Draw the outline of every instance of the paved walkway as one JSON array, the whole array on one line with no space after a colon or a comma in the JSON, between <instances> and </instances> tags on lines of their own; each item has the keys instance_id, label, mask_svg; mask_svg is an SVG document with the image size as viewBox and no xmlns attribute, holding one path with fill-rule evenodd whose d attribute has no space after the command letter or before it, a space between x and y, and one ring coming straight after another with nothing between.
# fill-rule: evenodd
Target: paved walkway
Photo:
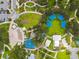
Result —
<instances>
[{"instance_id":1,"label":"paved walkway","mask_svg":"<svg viewBox=\"0 0 79 59\"><path fill-rule=\"evenodd\" d=\"M67 0L66 5L63 7L66 8L67 7L70 1L71 0Z\"/></svg>"},{"instance_id":2,"label":"paved walkway","mask_svg":"<svg viewBox=\"0 0 79 59\"><path fill-rule=\"evenodd\" d=\"M0 23L0 25L7 24L11 22L9 21L4 22Z\"/></svg>"},{"instance_id":3,"label":"paved walkway","mask_svg":"<svg viewBox=\"0 0 79 59\"><path fill-rule=\"evenodd\" d=\"M43 14L39 12L30 11L26 11L21 13L20 12L19 16L26 13L33 13L41 15Z\"/></svg>"},{"instance_id":4,"label":"paved walkway","mask_svg":"<svg viewBox=\"0 0 79 59\"><path fill-rule=\"evenodd\" d=\"M5 48L7 47L10 51L11 49L8 45L4 44L4 48L2 49L4 49L1 56L1 59L4 59Z\"/></svg>"}]
</instances>

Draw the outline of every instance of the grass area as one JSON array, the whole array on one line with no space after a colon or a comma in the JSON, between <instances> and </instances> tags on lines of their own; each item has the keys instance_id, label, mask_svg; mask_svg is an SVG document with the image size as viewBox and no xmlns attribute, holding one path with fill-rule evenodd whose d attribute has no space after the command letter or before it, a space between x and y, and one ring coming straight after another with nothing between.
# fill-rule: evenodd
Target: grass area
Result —
<instances>
[{"instance_id":1,"label":"grass area","mask_svg":"<svg viewBox=\"0 0 79 59\"><path fill-rule=\"evenodd\" d=\"M48 4L49 8L53 7L55 4L55 0L48 0Z\"/></svg>"},{"instance_id":2,"label":"grass area","mask_svg":"<svg viewBox=\"0 0 79 59\"><path fill-rule=\"evenodd\" d=\"M27 3L26 4L26 5L31 6L35 5L33 4L35 3L29 2Z\"/></svg>"},{"instance_id":3,"label":"grass area","mask_svg":"<svg viewBox=\"0 0 79 59\"><path fill-rule=\"evenodd\" d=\"M19 17L16 21L17 24L21 27L26 27L27 29L34 26L38 24L41 18L41 15L36 14L32 13L28 13L30 14L24 14Z\"/></svg>"},{"instance_id":4,"label":"grass area","mask_svg":"<svg viewBox=\"0 0 79 59\"><path fill-rule=\"evenodd\" d=\"M66 51L62 52L58 52L57 59L70 59L69 53L68 55L66 52Z\"/></svg>"},{"instance_id":5,"label":"grass area","mask_svg":"<svg viewBox=\"0 0 79 59\"><path fill-rule=\"evenodd\" d=\"M9 44L9 38L8 33L9 27L9 23L1 25L0 26L0 40L2 43ZM1 45L1 44L0 43L0 45Z\"/></svg>"},{"instance_id":6,"label":"grass area","mask_svg":"<svg viewBox=\"0 0 79 59\"><path fill-rule=\"evenodd\" d=\"M20 7L17 9L16 10L17 13L20 13L24 12L24 5L21 6L23 7Z\"/></svg>"},{"instance_id":7,"label":"grass area","mask_svg":"<svg viewBox=\"0 0 79 59\"><path fill-rule=\"evenodd\" d=\"M67 43L70 44L70 36L68 35L67 34L66 39Z\"/></svg>"},{"instance_id":8,"label":"grass area","mask_svg":"<svg viewBox=\"0 0 79 59\"><path fill-rule=\"evenodd\" d=\"M52 39L51 38L51 43L48 48L51 50L53 50L54 44L52 43L54 43Z\"/></svg>"},{"instance_id":9,"label":"grass area","mask_svg":"<svg viewBox=\"0 0 79 59\"><path fill-rule=\"evenodd\" d=\"M38 56L40 57L35 56L38 58L36 59L45 59L43 58L48 59L50 58L51 59L53 59L53 58L55 55L55 53L49 52L48 51L44 49L40 49L39 51L39 55ZM36 54L36 53L35 52L35 54Z\"/></svg>"},{"instance_id":10,"label":"grass area","mask_svg":"<svg viewBox=\"0 0 79 59\"><path fill-rule=\"evenodd\" d=\"M69 13L70 15L69 14L70 18L74 17L74 13L76 12L71 12Z\"/></svg>"},{"instance_id":11,"label":"grass area","mask_svg":"<svg viewBox=\"0 0 79 59\"><path fill-rule=\"evenodd\" d=\"M1 59L1 55L0 53L0 57Z\"/></svg>"},{"instance_id":12,"label":"grass area","mask_svg":"<svg viewBox=\"0 0 79 59\"><path fill-rule=\"evenodd\" d=\"M55 19L52 23L52 25L49 29L48 35L59 34L60 35L64 34L65 31L66 30L61 27L61 22L59 20Z\"/></svg>"},{"instance_id":13,"label":"grass area","mask_svg":"<svg viewBox=\"0 0 79 59\"><path fill-rule=\"evenodd\" d=\"M43 13L47 10L49 9L46 7L40 7L38 6L36 7L39 12Z\"/></svg>"},{"instance_id":14,"label":"grass area","mask_svg":"<svg viewBox=\"0 0 79 59\"><path fill-rule=\"evenodd\" d=\"M43 59L43 57L45 54L40 51L42 50L36 50L38 51L34 51L35 57L35 59Z\"/></svg>"},{"instance_id":15,"label":"grass area","mask_svg":"<svg viewBox=\"0 0 79 59\"><path fill-rule=\"evenodd\" d=\"M5 51L3 57L6 59L8 56L10 52L11 51Z\"/></svg>"},{"instance_id":16,"label":"grass area","mask_svg":"<svg viewBox=\"0 0 79 59\"><path fill-rule=\"evenodd\" d=\"M27 1L25 0L19 0L19 4L21 5L23 3Z\"/></svg>"},{"instance_id":17,"label":"grass area","mask_svg":"<svg viewBox=\"0 0 79 59\"><path fill-rule=\"evenodd\" d=\"M25 7L26 11L35 11L36 7L28 8L27 6L26 9Z\"/></svg>"},{"instance_id":18,"label":"grass area","mask_svg":"<svg viewBox=\"0 0 79 59\"><path fill-rule=\"evenodd\" d=\"M73 48L77 46L75 41L74 40L71 44L71 45Z\"/></svg>"},{"instance_id":19,"label":"grass area","mask_svg":"<svg viewBox=\"0 0 79 59\"><path fill-rule=\"evenodd\" d=\"M33 39L33 43L35 44L36 48L40 47L43 42L43 39L37 40L38 39ZM41 41L40 42L40 40L41 40Z\"/></svg>"}]
</instances>

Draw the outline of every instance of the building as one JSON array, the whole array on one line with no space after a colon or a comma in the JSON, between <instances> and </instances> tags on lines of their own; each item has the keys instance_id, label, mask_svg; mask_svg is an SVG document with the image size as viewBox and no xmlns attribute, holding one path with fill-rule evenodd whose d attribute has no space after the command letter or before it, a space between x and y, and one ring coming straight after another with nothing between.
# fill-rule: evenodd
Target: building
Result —
<instances>
[{"instance_id":1,"label":"building","mask_svg":"<svg viewBox=\"0 0 79 59\"><path fill-rule=\"evenodd\" d=\"M27 58L30 59L35 59L35 55L33 54L32 54Z\"/></svg>"},{"instance_id":2,"label":"building","mask_svg":"<svg viewBox=\"0 0 79 59\"><path fill-rule=\"evenodd\" d=\"M45 47L49 47L49 46L51 42L50 40L46 40Z\"/></svg>"},{"instance_id":3,"label":"building","mask_svg":"<svg viewBox=\"0 0 79 59\"><path fill-rule=\"evenodd\" d=\"M9 7L10 7L9 2L10 4L9 0L0 0L0 21L7 21L8 20L8 16L9 16L7 12Z\"/></svg>"},{"instance_id":4,"label":"building","mask_svg":"<svg viewBox=\"0 0 79 59\"><path fill-rule=\"evenodd\" d=\"M20 45L20 44L24 43L24 33L21 28L20 28L13 24L9 30L9 38L10 44L12 47L16 45L16 44Z\"/></svg>"},{"instance_id":5,"label":"building","mask_svg":"<svg viewBox=\"0 0 79 59\"><path fill-rule=\"evenodd\" d=\"M54 43L54 47L59 47L59 42L61 39L61 35L53 35L52 40L53 38Z\"/></svg>"},{"instance_id":6,"label":"building","mask_svg":"<svg viewBox=\"0 0 79 59\"><path fill-rule=\"evenodd\" d=\"M17 5L19 5L18 0L11 0L11 8L12 10L17 8Z\"/></svg>"}]
</instances>

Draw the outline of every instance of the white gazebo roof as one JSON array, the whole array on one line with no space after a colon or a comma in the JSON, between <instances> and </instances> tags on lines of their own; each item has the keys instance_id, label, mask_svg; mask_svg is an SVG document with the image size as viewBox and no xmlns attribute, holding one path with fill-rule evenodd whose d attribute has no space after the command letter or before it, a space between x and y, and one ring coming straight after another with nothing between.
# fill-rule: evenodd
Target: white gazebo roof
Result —
<instances>
[{"instance_id":1,"label":"white gazebo roof","mask_svg":"<svg viewBox=\"0 0 79 59\"><path fill-rule=\"evenodd\" d=\"M49 47L49 46L51 42L50 40L46 40L45 47Z\"/></svg>"},{"instance_id":2,"label":"white gazebo roof","mask_svg":"<svg viewBox=\"0 0 79 59\"><path fill-rule=\"evenodd\" d=\"M59 42L61 39L61 35L53 35L52 39L54 40L54 45L55 47L59 47Z\"/></svg>"},{"instance_id":3,"label":"white gazebo roof","mask_svg":"<svg viewBox=\"0 0 79 59\"><path fill-rule=\"evenodd\" d=\"M53 35L53 39L54 41L58 41L61 40L61 35Z\"/></svg>"}]
</instances>

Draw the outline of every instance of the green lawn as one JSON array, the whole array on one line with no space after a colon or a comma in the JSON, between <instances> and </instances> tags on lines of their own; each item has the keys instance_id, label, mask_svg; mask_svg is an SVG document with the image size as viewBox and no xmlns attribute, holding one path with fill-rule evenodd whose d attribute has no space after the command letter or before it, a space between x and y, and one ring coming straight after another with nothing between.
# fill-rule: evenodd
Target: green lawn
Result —
<instances>
[{"instance_id":1,"label":"green lawn","mask_svg":"<svg viewBox=\"0 0 79 59\"><path fill-rule=\"evenodd\" d=\"M53 9L50 7L53 7L55 4L55 0L48 0L48 4L49 8Z\"/></svg>"},{"instance_id":2,"label":"green lawn","mask_svg":"<svg viewBox=\"0 0 79 59\"><path fill-rule=\"evenodd\" d=\"M26 9L25 7L26 11L35 11L36 7L28 8L27 6Z\"/></svg>"},{"instance_id":3,"label":"green lawn","mask_svg":"<svg viewBox=\"0 0 79 59\"><path fill-rule=\"evenodd\" d=\"M66 52L66 51L62 52L58 52L57 59L70 59L69 53L68 55Z\"/></svg>"},{"instance_id":4,"label":"green lawn","mask_svg":"<svg viewBox=\"0 0 79 59\"><path fill-rule=\"evenodd\" d=\"M24 12L24 4L23 6L17 9L16 10L17 13L20 13Z\"/></svg>"},{"instance_id":5,"label":"green lawn","mask_svg":"<svg viewBox=\"0 0 79 59\"><path fill-rule=\"evenodd\" d=\"M36 59L41 59L41 55L38 49L36 52Z\"/></svg>"},{"instance_id":6,"label":"green lawn","mask_svg":"<svg viewBox=\"0 0 79 59\"><path fill-rule=\"evenodd\" d=\"M35 3L29 2L27 3L26 4L26 5L31 6L35 5L33 4Z\"/></svg>"},{"instance_id":7,"label":"green lawn","mask_svg":"<svg viewBox=\"0 0 79 59\"><path fill-rule=\"evenodd\" d=\"M61 22L59 20L55 19L56 20L52 21L52 25L49 29L48 34L50 35L57 34L61 35L64 34L65 31L66 30L61 27Z\"/></svg>"},{"instance_id":8,"label":"green lawn","mask_svg":"<svg viewBox=\"0 0 79 59\"><path fill-rule=\"evenodd\" d=\"M6 59L7 57L8 54L9 56L10 51L5 51L3 57Z\"/></svg>"},{"instance_id":9,"label":"green lawn","mask_svg":"<svg viewBox=\"0 0 79 59\"><path fill-rule=\"evenodd\" d=\"M0 57L1 59L1 55L0 53Z\"/></svg>"},{"instance_id":10,"label":"green lawn","mask_svg":"<svg viewBox=\"0 0 79 59\"><path fill-rule=\"evenodd\" d=\"M48 48L51 50L53 50L54 44L54 43L51 38L51 43Z\"/></svg>"},{"instance_id":11,"label":"green lawn","mask_svg":"<svg viewBox=\"0 0 79 59\"><path fill-rule=\"evenodd\" d=\"M38 24L41 18L41 15L36 14L32 13L28 13L30 14L24 14L19 17L16 21L17 24L21 27L26 27L27 29L34 26Z\"/></svg>"},{"instance_id":12,"label":"green lawn","mask_svg":"<svg viewBox=\"0 0 79 59\"><path fill-rule=\"evenodd\" d=\"M9 27L9 23L5 24L0 25L0 42L2 43L9 44L9 38L8 33ZM0 43L0 45L1 45L1 44Z\"/></svg>"}]
</instances>

